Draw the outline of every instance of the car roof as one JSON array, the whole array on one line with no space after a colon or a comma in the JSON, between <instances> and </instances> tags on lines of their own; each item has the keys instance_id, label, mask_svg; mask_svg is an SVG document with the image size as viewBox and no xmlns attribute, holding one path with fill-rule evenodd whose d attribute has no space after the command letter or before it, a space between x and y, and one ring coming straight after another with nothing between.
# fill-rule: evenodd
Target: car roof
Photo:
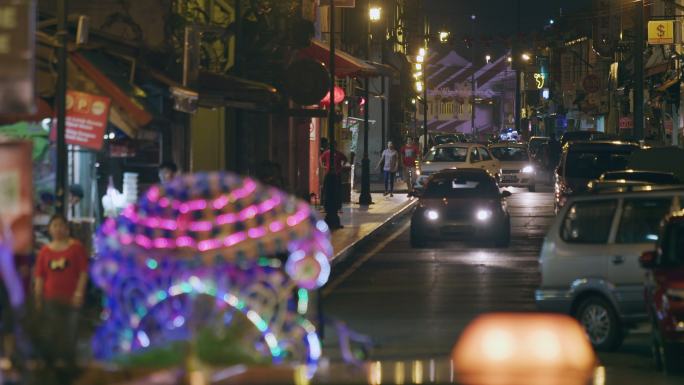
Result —
<instances>
[{"instance_id":1,"label":"car roof","mask_svg":"<svg viewBox=\"0 0 684 385\"><path fill-rule=\"evenodd\" d=\"M446 169L436 172L430 176L434 179L460 177L458 176L466 177L495 179L486 170L477 168L459 168L457 169Z\"/></svg>"},{"instance_id":2,"label":"car roof","mask_svg":"<svg viewBox=\"0 0 684 385\"><path fill-rule=\"evenodd\" d=\"M631 142L616 141L606 140L602 140L598 141L575 141L566 143L565 147L567 151L587 151L607 149L633 149L635 150L640 148L639 144Z\"/></svg>"},{"instance_id":3,"label":"car roof","mask_svg":"<svg viewBox=\"0 0 684 385\"><path fill-rule=\"evenodd\" d=\"M595 191L590 191L570 197L570 201L603 200L609 198L620 198L631 197L648 196L652 195L657 196L668 196L680 193L684 195L684 185L659 185L647 184L625 183L624 186L617 186L613 189L608 188Z\"/></svg>"},{"instance_id":4,"label":"car roof","mask_svg":"<svg viewBox=\"0 0 684 385\"><path fill-rule=\"evenodd\" d=\"M481 145L477 143L463 142L459 142L455 143L450 143L440 144L433 147L438 149L441 148L448 148L457 147L468 148L474 146L481 146Z\"/></svg>"}]
</instances>

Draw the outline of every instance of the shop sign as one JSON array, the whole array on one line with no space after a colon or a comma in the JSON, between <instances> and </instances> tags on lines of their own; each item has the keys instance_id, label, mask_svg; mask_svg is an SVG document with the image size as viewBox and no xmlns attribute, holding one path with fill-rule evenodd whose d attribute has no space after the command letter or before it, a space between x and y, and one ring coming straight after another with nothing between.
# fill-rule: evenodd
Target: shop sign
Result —
<instances>
[{"instance_id":1,"label":"shop sign","mask_svg":"<svg viewBox=\"0 0 684 385\"><path fill-rule=\"evenodd\" d=\"M633 127L633 118L630 116L623 116L625 117L620 117L619 122L619 129L623 130L632 129Z\"/></svg>"},{"instance_id":2,"label":"shop sign","mask_svg":"<svg viewBox=\"0 0 684 385\"><path fill-rule=\"evenodd\" d=\"M66 144L76 145L96 150L100 150L103 145L103 140L108 120L108 114L111 101L106 97L68 90L66 100ZM56 140L56 125L54 125L51 134L51 140Z\"/></svg>"},{"instance_id":3,"label":"shop sign","mask_svg":"<svg viewBox=\"0 0 684 385\"><path fill-rule=\"evenodd\" d=\"M34 1L0 0L0 69L0 114L32 114L35 108L34 79L34 48L35 28Z\"/></svg>"},{"instance_id":4,"label":"shop sign","mask_svg":"<svg viewBox=\"0 0 684 385\"><path fill-rule=\"evenodd\" d=\"M648 26L648 44L655 45L661 45L674 44L674 20L659 20L655 21L649 21Z\"/></svg>"},{"instance_id":5,"label":"shop sign","mask_svg":"<svg viewBox=\"0 0 684 385\"><path fill-rule=\"evenodd\" d=\"M11 140L7 141L0 141L0 217L2 221L2 226L6 226L11 229L14 245L15 253L27 254L31 252L33 235L32 220L33 197L32 188L32 145L30 141Z\"/></svg>"}]
</instances>

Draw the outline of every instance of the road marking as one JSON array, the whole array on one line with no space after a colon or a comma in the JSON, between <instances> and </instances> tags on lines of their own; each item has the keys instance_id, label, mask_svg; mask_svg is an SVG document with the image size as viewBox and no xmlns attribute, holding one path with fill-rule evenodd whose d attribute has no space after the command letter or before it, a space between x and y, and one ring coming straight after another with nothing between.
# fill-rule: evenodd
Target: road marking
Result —
<instances>
[{"instance_id":1,"label":"road marking","mask_svg":"<svg viewBox=\"0 0 684 385\"><path fill-rule=\"evenodd\" d=\"M345 280L373 256L377 254L391 242L397 238L410 227L410 220L409 220L392 234L356 261L336 279L328 284L322 291L322 297L324 298L328 296Z\"/></svg>"}]
</instances>

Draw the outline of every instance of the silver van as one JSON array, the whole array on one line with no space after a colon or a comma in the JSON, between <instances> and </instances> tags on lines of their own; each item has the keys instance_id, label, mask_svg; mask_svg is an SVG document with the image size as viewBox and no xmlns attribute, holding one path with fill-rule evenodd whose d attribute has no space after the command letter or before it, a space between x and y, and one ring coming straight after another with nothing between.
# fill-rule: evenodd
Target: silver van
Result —
<instances>
[{"instance_id":1,"label":"silver van","mask_svg":"<svg viewBox=\"0 0 684 385\"><path fill-rule=\"evenodd\" d=\"M536 306L542 311L561 312L575 316L584 327L592 344L599 350L611 350L619 347L625 334L625 330L636 323L647 319L643 286L645 270L640 267L639 258L643 251L652 249L658 238L660 221L672 210L681 208L681 202L684 197L684 186L670 187L640 186L611 192L603 191L599 193L574 197L560 210L545 239L540 255L541 285L535 293Z\"/></svg>"}]
</instances>

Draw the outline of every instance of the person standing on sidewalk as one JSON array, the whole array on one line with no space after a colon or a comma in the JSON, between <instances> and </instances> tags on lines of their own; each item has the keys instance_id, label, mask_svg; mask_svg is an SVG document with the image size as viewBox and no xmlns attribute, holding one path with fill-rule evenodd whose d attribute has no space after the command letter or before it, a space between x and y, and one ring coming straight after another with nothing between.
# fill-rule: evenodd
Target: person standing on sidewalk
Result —
<instances>
[{"instance_id":1,"label":"person standing on sidewalk","mask_svg":"<svg viewBox=\"0 0 684 385\"><path fill-rule=\"evenodd\" d=\"M387 149L384 150L378 164L378 168L383 170L385 187L384 195L387 196L388 194L393 197L394 183L399 166L399 154L395 149L393 144L390 140L387 144Z\"/></svg>"},{"instance_id":2,"label":"person standing on sidewalk","mask_svg":"<svg viewBox=\"0 0 684 385\"><path fill-rule=\"evenodd\" d=\"M39 251L34 272L35 280L35 304L40 314L41 326L41 348L48 367L52 367L64 365L68 372L75 369L76 361L76 350L78 313L83 304L88 275L88 258L86 250L80 242L70 237L68 225L66 218L60 215L54 215L47 226L51 241Z\"/></svg>"},{"instance_id":3,"label":"person standing on sidewalk","mask_svg":"<svg viewBox=\"0 0 684 385\"><path fill-rule=\"evenodd\" d=\"M343 167L347 160L346 156L336 148L337 143L333 139L332 145L335 151L334 154L334 163L335 179L332 197L333 197L334 202L323 203L326 204L333 204L336 210L339 211L342 209L342 190L341 175ZM324 169L326 175L330 168L330 149L327 149L319 158L320 167ZM323 198L327 196L325 190L329 187L324 185L322 194Z\"/></svg>"},{"instance_id":4,"label":"person standing on sidewalk","mask_svg":"<svg viewBox=\"0 0 684 385\"><path fill-rule=\"evenodd\" d=\"M404 168L403 172L404 179L407 185L409 197L413 192L413 186L415 182L416 174L415 176L416 168L416 161L420 152L418 146L415 145L412 137L408 137L405 145L401 147L400 152L401 161Z\"/></svg>"}]
</instances>

